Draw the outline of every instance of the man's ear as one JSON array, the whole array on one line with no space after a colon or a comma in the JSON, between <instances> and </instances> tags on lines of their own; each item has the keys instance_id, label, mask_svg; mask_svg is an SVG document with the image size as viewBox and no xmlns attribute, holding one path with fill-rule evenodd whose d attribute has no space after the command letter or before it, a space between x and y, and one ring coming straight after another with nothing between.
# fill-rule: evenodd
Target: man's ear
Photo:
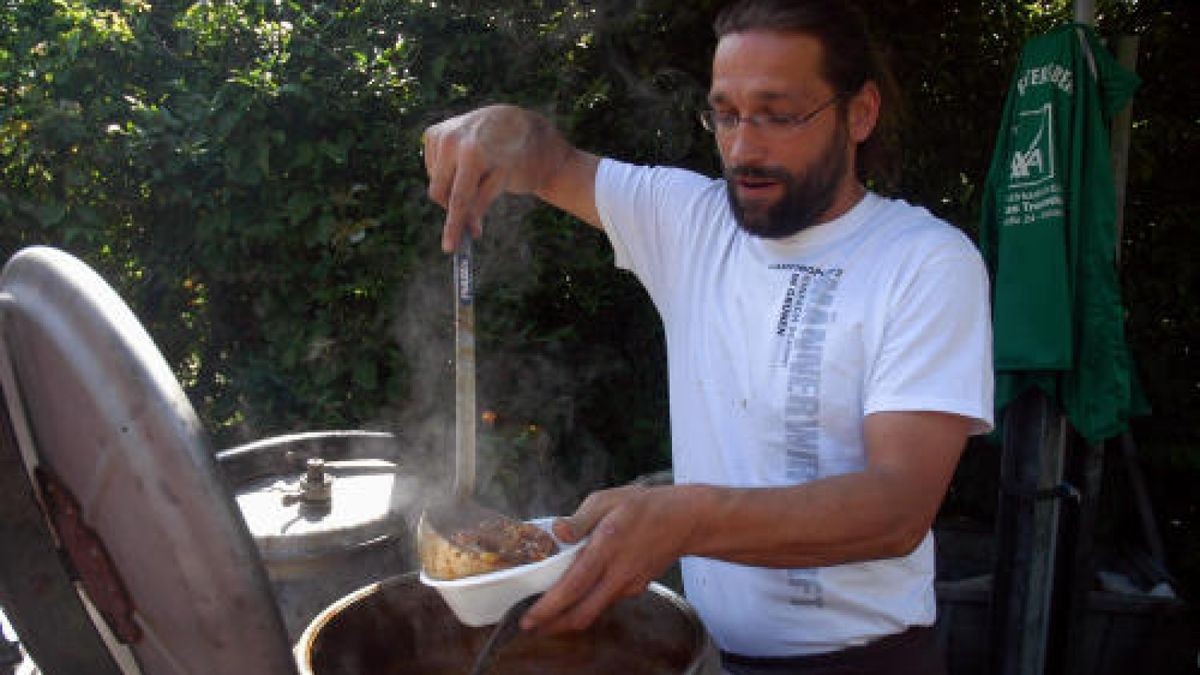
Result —
<instances>
[{"instance_id":1,"label":"man's ear","mask_svg":"<svg viewBox=\"0 0 1200 675\"><path fill-rule=\"evenodd\" d=\"M868 80L850 99L848 105L848 112L849 132L852 140L856 143L861 143L870 137L878 121L881 104L881 97L878 85L873 80Z\"/></svg>"}]
</instances>

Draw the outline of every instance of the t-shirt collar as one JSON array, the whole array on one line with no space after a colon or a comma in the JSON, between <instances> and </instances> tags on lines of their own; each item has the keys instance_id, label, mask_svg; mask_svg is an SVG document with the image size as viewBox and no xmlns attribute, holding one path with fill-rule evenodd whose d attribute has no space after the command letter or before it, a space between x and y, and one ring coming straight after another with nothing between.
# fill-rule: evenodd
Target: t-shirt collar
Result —
<instances>
[{"instance_id":1,"label":"t-shirt collar","mask_svg":"<svg viewBox=\"0 0 1200 675\"><path fill-rule=\"evenodd\" d=\"M865 224L871 214L882 198L868 190L861 199L852 208L833 220L810 227L788 237L777 239L753 238L762 244L768 251L781 254L828 244L852 234Z\"/></svg>"}]
</instances>

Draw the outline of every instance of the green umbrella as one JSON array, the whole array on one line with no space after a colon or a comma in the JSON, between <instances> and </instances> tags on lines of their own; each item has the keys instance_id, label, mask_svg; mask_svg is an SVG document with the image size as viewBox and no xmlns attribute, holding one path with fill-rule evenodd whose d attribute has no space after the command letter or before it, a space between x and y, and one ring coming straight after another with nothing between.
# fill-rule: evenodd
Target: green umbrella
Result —
<instances>
[{"instance_id":1,"label":"green umbrella","mask_svg":"<svg viewBox=\"0 0 1200 675\"><path fill-rule=\"evenodd\" d=\"M1128 101L1140 83L1137 76L1116 63L1087 24L1067 24L1031 40L1025 46L1007 98L995 150L985 186L979 244L993 276L994 359L997 376L996 401L998 411L1031 385L1040 388L1056 402L1086 442L1094 444L1127 430L1129 417L1149 411L1137 389L1124 332L1124 316L1115 262L1116 195L1110 162L1108 120Z\"/></svg>"}]
</instances>

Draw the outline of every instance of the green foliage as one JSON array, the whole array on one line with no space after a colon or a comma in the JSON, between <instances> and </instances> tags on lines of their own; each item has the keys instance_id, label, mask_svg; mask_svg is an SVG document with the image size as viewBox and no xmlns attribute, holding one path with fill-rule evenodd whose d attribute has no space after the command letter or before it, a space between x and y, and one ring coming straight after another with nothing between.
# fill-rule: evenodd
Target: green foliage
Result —
<instances>
[{"instance_id":1,"label":"green foliage","mask_svg":"<svg viewBox=\"0 0 1200 675\"><path fill-rule=\"evenodd\" d=\"M425 394L413 363L450 344L445 330L431 330L432 344L405 345L396 340L397 322L441 321L438 312L409 312L407 290L429 267L443 264L434 244L441 214L427 199L418 136L427 124L487 101L516 100L564 116L564 126L601 104L610 85L589 68L593 10L568 2L527 3L519 7L411 2L314 5L299 2L147 3L102 4L78 0L33 0L13 4L2 20L0 150L0 253L38 242L64 247L89 261L118 286L163 350L220 446L294 428L353 427L380 423ZM554 406L511 390L523 387L521 377L482 382L484 405L505 406L505 419L546 429L558 448L625 446L630 457L605 466L595 481L665 463L665 414L660 337L650 309L631 280L611 281L611 262L601 243L560 216L539 210L521 230L539 244L529 279L512 289L499 284L481 289L481 371L500 370L495 364L552 361ZM647 420L622 433L611 401L623 395Z\"/></svg>"},{"instance_id":2,"label":"green foliage","mask_svg":"<svg viewBox=\"0 0 1200 675\"><path fill-rule=\"evenodd\" d=\"M77 250L117 278L217 431L252 420L274 428L320 423L342 425L386 401L398 368L386 330L386 308L407 259L405 228L381 226L418 220L430 209L410 196L420 192L418 159L395 148L415 147L414 131L405 124L405 111L421 95L405 72L407 50L398 31L373 30L373 24L396 20L360 9L326 16L301 4L205 3L186 8L129 3L109 10L74 1L20 3L18 20L28 22L10 53L15 86L6 88L5 177L4 217L29 234L16 244L45 240Z\"/></svg>"}]
</instances>

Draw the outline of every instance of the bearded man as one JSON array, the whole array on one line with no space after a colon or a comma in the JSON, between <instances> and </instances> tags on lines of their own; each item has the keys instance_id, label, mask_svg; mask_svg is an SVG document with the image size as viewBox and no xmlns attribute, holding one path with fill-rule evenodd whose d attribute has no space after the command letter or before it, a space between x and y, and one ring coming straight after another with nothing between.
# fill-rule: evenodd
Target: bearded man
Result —
<instances>
[{"instance_id":1,"label":"bearded man","mask_svg":"<svg viewBox=\"0 0 1200 675\"><path fill-rule=\"evenodd\" d=\"M451 252L467 230L480 237L487 206L502 192L532 194L608 234L617 265L636 274L660 313L667 339L674 485L626 486L594 493L555 529L566 540L591 537L571 568L524 617L523 627L551 633L585 627L617 599L638 594L674 562L681 559L686 596L702 618L731 673L944 673L931 628L935 620L933 522L969 435L991 430L992 385L988 279L977 249L961 232L921 208L868 191L865 180L878 156L888 77L867 32L863 15L841 0L743 0L719 15L709 103L700 120L714 135L725 173L715 180L683 169L639 166L602 158L570 145L547 119L529 111L503 105L482 109L428 128L425 147L431 198L448 209L441 246Z\"/></svg>"}]
</instances>

